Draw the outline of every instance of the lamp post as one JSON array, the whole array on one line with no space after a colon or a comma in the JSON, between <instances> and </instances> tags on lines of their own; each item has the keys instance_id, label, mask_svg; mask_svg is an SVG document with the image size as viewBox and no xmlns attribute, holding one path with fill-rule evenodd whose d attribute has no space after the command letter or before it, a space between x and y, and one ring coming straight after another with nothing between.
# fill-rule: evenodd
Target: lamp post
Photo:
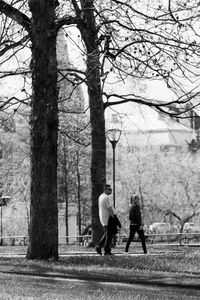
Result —
<instances>
[{"instance_id":1,"label":"lamp post","mask_svg":"<svg viewBox=\"0 0 200 300\"><path fill-rule=\"evenodd\" d=\"M108 139L110 142L112 146L113 152L113 206L115 209L115 151L116 145L120 138L121 134L121 130L119 129L110 129L107 131L107 135Z\"/></svg>"},{"instance_id":2,"label":"lamp post","mask_svg":"<svg viewBox=\"0 0 200 300\"><path fill-rule=\"evenodd\" d=\"M7 204L10 199L10 197L8 196L2 196L0 199L1 215L1 239L0 244L2 247L3 243L3 239L2 241L3 233L3 210L2 212L3 206L7 205Z\"/></svg>"}]
</instances>

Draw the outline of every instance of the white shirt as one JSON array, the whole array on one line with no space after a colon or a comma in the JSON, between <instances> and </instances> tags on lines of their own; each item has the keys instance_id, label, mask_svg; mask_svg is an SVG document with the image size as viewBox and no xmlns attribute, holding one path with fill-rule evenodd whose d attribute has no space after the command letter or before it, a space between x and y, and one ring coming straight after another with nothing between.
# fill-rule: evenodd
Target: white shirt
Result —
<instances>
[{"instance_id":1,"label":"white shirt","mask_svg":"<svg viewBox=\"0 0 200 300\"><path fill-rule=\"evenodd\" d=\"M101 194L98 201L99 207L99 215L100 221L102 225L103 226L107 226L108 224L108 220L110 215L109 208L112 207L111 200L110 202L110 197L104 193L102 194Z\"/></svg>"}]
</instances>

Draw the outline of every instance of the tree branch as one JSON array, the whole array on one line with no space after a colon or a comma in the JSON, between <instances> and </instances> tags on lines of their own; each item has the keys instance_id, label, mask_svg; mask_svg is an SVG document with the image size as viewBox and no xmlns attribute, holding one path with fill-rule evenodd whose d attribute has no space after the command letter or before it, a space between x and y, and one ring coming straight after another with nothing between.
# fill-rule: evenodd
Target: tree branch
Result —
<instances>
[{"instance_id":1,"label":"tree branch","mask_svg":"<svg viewBox=\"0 0 200 300\"><path fill-rule=\"evenodd\" d=\"M78 22L78 18L76 17L72 17L67 15L63 17L62 18L57 20L55 23L56 32L57 31L59 31L63 26L72 25L74 24L75 26Z\"/></svg>"},{"instance_id":2,"label":"tree branch","mask_svg":"<svg viewBox=\"0 0 200 300\"><path fill-rule=\"evenodd\" d=\"M31 20L24 14L17 9L8 4L2 0L0 0L0 12L4 13L5 15L15 21L20 25L25 28L28 33L30 33L31 29Z\"/></svg>"},{"instance_id":3,"label":"tree branch","mask_svg":"<svg viewBox=\"0 0 200 300\"><path fill-rule=\"evenodd\" d=\"M91 143L85 143L79 140L78 139L71 136L67 133L63 131L60 131L60 134L67 136L68 138L72 140L76 143L82 146L87 147L91 145Z\"/></svg>"},{"instance_id":4,"label":"tree branch","mask_svg":"<svg viewBox=\"0 0 200 300\"><path fill-rule=\"evenodd\" d=\"M0 52L0 56L2 56L8 51L11 49L15 48L22 45L23 43L29 40L29 35L26 35L26 36L22 38L22 39L17 42L13 42L8 45L5 45L4 50L3 48Z\"/></svg>"},{"instance_id":5,"label":"tree branch","mask_svg":"<svg viewBox=\"0 0 200 300\"><path fill-rule=\"evenodd\" d=\"M30 69L26 69L20 68L18 69L17 69L14 71L0 71L0 78L3 78L13 76L24 75L32 73L30 71Z\"/></svg>"},{"instance_id":6,"label":"tree branch","mask_svg":"<svg viewBox=\"0 0 200 300\"><path fill-rule=\"evenodd\" d=\"M177 112L169 112L164 109L165 108L169 108L176 104L180 104L179 105L188 103L189 102L195 97L199 95L199 92L194 95L184 94L185 98L181 97L173 101L163 102L164 101L159 101L152 99L150 99L136 95L131 94L123 95L116 94L108 95L105 93L102 94L107 97L107 101L104 105L104 109L111 106L123 104L130 102L132 102L148 106L160 111L161 112L165 114L167 114L173 117L188 118L188 116L186 117L181 117L180 115L192 110L194 108L200 104L198 102L196 105L192 105L189 108L183 107L182 110L178 110ZM121 99L121 100L109 102L109 98L111 98L112 97L116 98Z\"/></svg>"}]
</instances>

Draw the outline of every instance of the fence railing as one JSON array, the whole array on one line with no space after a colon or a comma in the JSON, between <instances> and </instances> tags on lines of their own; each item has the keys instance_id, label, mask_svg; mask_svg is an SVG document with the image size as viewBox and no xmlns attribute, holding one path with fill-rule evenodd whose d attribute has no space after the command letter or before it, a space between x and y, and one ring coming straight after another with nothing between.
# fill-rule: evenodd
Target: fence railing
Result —
<instances>
[{"instance_id":1,"label":"fence railing","mask_svg":"<svg viewBox=\"0 0 200 300\"><path fill-rule=\"evenodd\" d=\"M152 244L156 242L160 242L164 241L169 242L178 241L181 246L182 242L184 243L182 244L188 244L190 240L198 239L200 243L200 232L198 233L189 233L184 232L180 233L181 232L177 232L175 233L163 233L165 234L157 233L145 234L146 242L148 242ZM117 244L122 244L127 241L128 237L128 235L120 234L118 235L117 236ZM136 237L133 239L136 240L138 239L137 234Z\"/></svg>"},{"instance_id":2,"label":"fence railing","mask_svg":"<svg viewBox=\"0 0 200 300\"><path fill-rule=\"evenodd\" d=\"M0 237L0 245L7 245L16 246L14 245L24 246L28 244L29 237L27 236L21 235L23 236L4 236Z\"/></svg>"},{"instance_id":3,"label":"fence railing","mask_svg":"<svg viewBox=\"0 0 200 300\"><path fill-rule=\"evenodd\" d=\"M146 242L149 243L153 244L153 243L165 241L169 242L178 241L180 245L181 244L187 244L192 240L199 240L200 243L200 232L198 233L170 233L160 234L162 233L145 234ZM91 241L91 235L79 235L81 236L75 235L77 236L59 236L59 243L60 245L65 244L75 244L87 246ZM9 245L14 246L18 245L20 246L24 246L28 245L29 237L24 235L20 236L4 236L0 237L0 245ZM116 237L116 244L120 245L126 243L126 242L128 238L128 234L117 234ZM136 242L138 239L137 234L134 239Z\"/></svg>"},{"instance_id":4,"label":"fence railing","mask_svg":"<svg viewBox=\"0 0 200 300\"><path fill-rule=\"evenodd\" d=\"M24 235L20 236L4 236L0 237L0 245L23 246L24 246L28 245L29 237ZM82 235L78 236L59 236L59 244L75 244L86 245L90 242L91 238L91 235Z\"/></svg>"}]
</instances>

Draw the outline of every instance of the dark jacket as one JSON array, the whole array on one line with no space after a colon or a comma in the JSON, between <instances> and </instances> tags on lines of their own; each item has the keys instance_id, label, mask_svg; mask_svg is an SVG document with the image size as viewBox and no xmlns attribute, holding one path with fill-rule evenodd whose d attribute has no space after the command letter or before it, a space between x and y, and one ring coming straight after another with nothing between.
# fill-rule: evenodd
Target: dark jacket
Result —
<instances>
[{"instance_id":1,"label":"dark jacket","mask_svg":"<svg viewBox=\"0 0 200 300\"><path fill-rule=\"evenodd\" d=\"M132 205L129 212L129 219L131 223L131 224L135 224L139 226L143 225L142 224L142 221L140 207L138 204L132 204Z\"/></svg>"},{"instance_id":2,"label":"dark jacket","mask_svg":"<svg viewBox=\"0 0 200 300\"><path fill-rule=\"evenodd\" d=\"M121 228L121 224L117 216L115 215L114 214L114 219L111 215L109 218L108 223L108 230L113 234L117 234L118 232L118 228Z\"/></svg>"}]
</instances>

